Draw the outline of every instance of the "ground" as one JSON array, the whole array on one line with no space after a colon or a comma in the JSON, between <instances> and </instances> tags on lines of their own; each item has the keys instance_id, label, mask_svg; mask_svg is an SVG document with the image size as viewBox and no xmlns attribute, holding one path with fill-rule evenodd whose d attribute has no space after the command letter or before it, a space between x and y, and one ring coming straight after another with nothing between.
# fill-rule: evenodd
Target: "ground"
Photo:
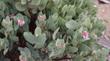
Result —
<instances>
[{"instance_id":1,"label":"ground","mask_svg":"<svg viewBox=\"0 0 110 61\"><path fill-rule=\"evenodd\" d=\"M103 37L99 39L102 41L103 41L102 43L103 44L104 41L106 43L109 43L110 45L110 40L109 42L110 38L110 25L109 27L110 23L110 4L103 4L98 2L98 0L95 0L95 5L97 8L97 16L98 18L103 20L105 23L106 27L104 35L106 36ZM108 47L109 46L110 46L109 44ZM109 48L110 48L110 47L109 47Z\"/></svg>"},{"instance_id":2,"label":"ground","mask_svg":"<svg viewBox=\"0 0 110 61\"><path fill-rule=\"evenodd\" d=\"M98 9L97 10L97 17L101 19L105 22L106 27L105 34L99 38L98 43L103 46L110 49L110 4L102 4L97 1L99 0L95 0L95 4ZM109 53L108 57L108 61L110 61L110 56L109 58L110 54Z\"/></svg>"},{"instance_id":3,"label":"ground","mask_svg":"<svg viewBox=\"0 0 110 61\"><path fill-rule=\"evenodd\" d=\"M98 1L97 4L96 3L98 10L97 11L97 15L99 18L104 20L105 21L106 29L106 33L109 37L110 35L110 25L109 27L110 23L110 4L98 4Z\"/></svg>"}]
</instances>

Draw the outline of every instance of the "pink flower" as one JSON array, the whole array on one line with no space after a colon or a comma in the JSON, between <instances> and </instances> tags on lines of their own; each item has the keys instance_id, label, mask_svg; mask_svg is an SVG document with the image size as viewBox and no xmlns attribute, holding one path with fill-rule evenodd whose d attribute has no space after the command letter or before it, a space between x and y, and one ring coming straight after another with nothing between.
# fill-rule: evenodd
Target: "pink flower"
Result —
<instances>
[{"instance_id":1,"label":"pink flower","mask_svg":"<svg viewBox=\"0 0 110 61\"><path fill-rule=\"evenodd\" d=\"M38 18L38 20L44 21L46 19L46 15L39 15Z\"/></svg>"},{"instance_id":2,"label":"pink flower","mask_svg":"<svg viewBox=\"0 0 110 61\"><path fill-rule=\"evenodd\" d=\"M87 31L83 31L85 32L82 32L82 36L84 40L89 40L90 38L89 37L89 33Z\"/></svg>"},{"instance_id":3,"label":"pink flower","mask_svg":"<svg viewBox=\"0 0 110 61\"><path fill-rule=\"evenodd\" d=\"M25 23L25 21L21 19L19 19L18 18L17 23L19 26L23 26Z\"/></svg>"},{"instance_id":4,"label":"pink flower","mask_svg":"<svg viewBox=\"0 0 110 61\"><path fill-rule=\"evenodd\" d=\"M19 60L22 61L27 61L27 58L22 56L21 54L19 57Z\"/></svg>"}]
</instances>

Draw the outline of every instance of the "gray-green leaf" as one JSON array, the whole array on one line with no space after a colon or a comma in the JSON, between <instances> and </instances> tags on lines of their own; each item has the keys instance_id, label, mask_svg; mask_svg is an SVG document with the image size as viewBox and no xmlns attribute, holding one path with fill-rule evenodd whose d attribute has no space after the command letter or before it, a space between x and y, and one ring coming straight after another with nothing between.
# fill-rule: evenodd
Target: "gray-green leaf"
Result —
<instances>
[{"instance_id":1,"label":"gray-green leaf","mask_svg":"<svg viewBox=\"0 0 110 61\"><path fill-rule=\"evenodd\" d=\"M15 6L17 10L21 11L25 11L27 8L27 6L26 5L22 5L20 2L16 2L18 3L15 3Z\"/></svg>"},{"instance_id":2,"label":"gray-green leaf","mask_svg":"<svg viewBox=\"0 0 110 61\"><path fill-rule=\"evenodd\" d=\"M42 31L40 27L36 27L36 28L34 33L37 38L39 36L39 34L40 36Z\"/></svg>"},{"instance_id":3,"label":"gray-green leaf","mask_svg":"<svg viewBox=\"0 0 110 61\"><path fill-rule=\"evenodd\" d=\"M28 32L24 32L24 34L23 34L25 39L30 43L35 44L37 39L34 35L31 34L33 33Z\"/></svg>"},{"instance_id":4,"label":"gray-green leaf","mask_svg":"<svg viewBox=\"0 0 110 61\"><path fill-rule=\"evenodd\" d=\"M47 38L46 39L46 34L44 33L40 35L39 35L36 40L36 42L34 47L36 48L40 48L44 47L45 42Z\"/></svg>"},{"instance_id":5,"label":"gray-green leaf","mask_svg":"<svg viewBox=\"0 0 110 61\"><path fill-rule=\"evenodd\" d=\"M71 21L66 22L65 26L69 29L73 29L73 30L77 28L78 28L78 23L76 21L72 20L69 20Z\"/></svg>"},{"instance_id":6,"label":"gray-green leaf","mask_svg":"<svg viewBox=\"0 0 110 61\"><path fill-rule=\"evenodd\" d=\"M56 39L56 35L58 32L60 28L58 28L54 31L53 36L53 40L55 40Z\"/></svg>"}]
</instances>

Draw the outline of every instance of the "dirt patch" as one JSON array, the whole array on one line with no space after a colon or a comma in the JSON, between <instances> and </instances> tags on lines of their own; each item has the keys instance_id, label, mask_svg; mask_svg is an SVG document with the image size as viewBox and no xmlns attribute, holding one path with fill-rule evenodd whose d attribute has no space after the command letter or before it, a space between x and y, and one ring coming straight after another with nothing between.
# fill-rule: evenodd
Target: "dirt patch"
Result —
<instances>
[{"instance_id":1,"label":"dirt patch","mask_svg":"<svg viewBox=\"0 0 110 61\"><path fill-rule=\"evenodd\" d=\"M110 36L110 4L102 4L97 1L99 0L95 0L96 7L98 8L97 11L97 17L103 20L104 20L106 27L105 33L109 38Z\"/></svg>"},{"instance_id":2,"label":"dirt patch","mask_svg":"<svg viewBox=\"0 0 110 61\"><path fill-rule=\"evenodd\" d=\"M101 19L105 22L106 28L104 35L103 35L98 39L97 43L109 49L110 49L110 4L102 4L97 0L95 0L95 4L98 9L97 10L97 17ZM110 58L108 58L110 55L110 54L108 54L107 61L110 61Z\"/></svg>"}]
</instances>

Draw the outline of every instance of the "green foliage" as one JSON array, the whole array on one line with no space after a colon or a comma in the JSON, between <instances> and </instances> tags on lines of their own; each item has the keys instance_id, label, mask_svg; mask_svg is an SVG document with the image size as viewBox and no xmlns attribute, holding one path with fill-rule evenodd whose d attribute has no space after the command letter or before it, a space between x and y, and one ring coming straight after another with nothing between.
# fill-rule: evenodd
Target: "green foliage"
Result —
<instances>
[{"instance_id":1,"label":"green foliage","mask_svg":"<svg viewBox=\"0 0 110 61\"><path fill-rule=\"evenodd\" d=\"M40 27L38 27L34 30L36 31L34 32L36 37L40 35L41 35L42 31Z\"/></svg>"},{"instance_id":2,"label":"green foliage","mask_svg":"<svg viewBox=\"0 0 110 61\"><path fill-rule=\"evenodd\" d=\"M49 19L47 21L47 27L52 30L54 30L58 27L57 22L58 17L58 13L54 13L53 15L49 16Z\"/></svg>"},{"instance_id":3,"label":"green foliage","mask_svg":"<svg viewBox=\"0 0 110 61\"><path fill-rule=\"evenodd\" d=\"M20 60L33 61L35 61L31 55L31 53L29 49L27 48L20 48L19 46L18 50L19 49L21 55L20 56ZM22 60L22 58L23 58L23 59ZM24 60L24 58L25 58L25 59Z\"/></svg>"},{"instance_id":4,"label":"green foliage","mask_svg":"<svg viewBox=\"0 0 110 61\"><path fill-rule=\"evenodd\" d=\"M53 40L55 40L57 36L57 34L60 28L58 28L54 31L53 36Z\"/></svg>"},{"instance_id":5,"label":"green foliage","mask_svg":"<svg viewBox=\"0 0 110 61\"><path fill-rule=\"evenodd\" d=\"M5 37L4 39L0 38L0 50L1 52L4 48L4 56L7 52L9 47L9 42Z\"/></svg>"},{"instance_id":6,"label":"green foliage","mask_svg":"<svg viewBox=\"0 0 110 61\"><path fill-rule=\"evenodd\" d=\"M41 31L40 27L36 27L35 31L35 35L31 34L33 33L28 32L24 32L24 34L23 34L25 38L29 43L34 44L35 44L34 48L40 48L44 47L44 46L46 39L46 34L45 33L41 33Z\"/></svg>"},{"instance_id":7,"label":"green foliage","mask_svg":"<svg viewBox=\"0 0 110 61\"><path fill-rule=\"evenodd\" d=\"M100 37L105 28L104 23L97 18L96 15L96 9L93 5L92 1L90 0L0 0L0 53L1 53L5 54L2 57L3 58L5 58L5 56L7 53L7 51L9 51L13 50L14 43L19 47L16 47L20 52L19 60L32 61L52 61L55 59L65 57L63 56L68 55L71 56L66 58L72 58L72 61L106 61L106 55L108 54L109 50L98 45L96 42L97 37ZM22 45L21 41L22 42L26 44L24 47L18 45Z\"/></svg>"},{"instance_id":8,"label":"green foliage","mask_svg":"<svg viewBox=\"0 0 110 61\"><path fill-rule=\"evenodd\" d=\"M78 24L79 25L76 21L72 20L71 20L67 22L66 22L65 26L69 29L76 30L74 29L78 28Z\"/></svg>"},{"instance_id":9,"label":"green foliage","mask_svg":"<svg viewBox=\"0 0 110 61\"><path fill-rule=\"evenodd\" d=\"M21 11L25 11L27 7L25 6L27 5L22 5L22 3L18 2L16 2L15 6L17 10Z\"/></svg>"},{"instance_id":10,"label":"green foliage","mask_svg":"<svg viewBox=\"0 0 110 61\"><path fill-rule=\"evenodd\" d=\"M12 21L12 19L11 21L8 15L4 20L3 18L2 25L7 31L12 31L13 30Z\"/></svg>"},{"instance_id":11,"label":"green foliage","mask_svg":"<svg viewBox=\"0 0 110 61\"><path fill-rule=\"evenodd\" d=\"M26 40L31 43L34 44L37 38L33 35L31 34L33 33L27 32L26 32L23 34Z\"/></svg>"},{"instance_id":12,"label":"green foliage","mask_svg":"<svg viewBox=\"0 0 110 61\"><path fill-rule=\"evenodd\" d=\"M51 42L48 46L48 47L51 52L49 56L50 58L53 57L54 57L54 58L59 56L60 54L60 56L64 53L65 49L65 44L63 39L58 39L55 41ZM62 46L64 43L64 47L60 46L59 47L60 43ZM57 45L58 44L58 47Z\"/></svg>"},{"instance_id":13,"label":"green foliage","mask_svg":"<svg viewBox=\"0 0 110 61\"><path fill-rule=\"evenodd\" d=\"M106 56L109 52L109 50L104 48L100 49L102 50L97 50L95 53L97 58L100 58L97 60L102 61L106 61Z\"/></svg>"}]
</instances>

